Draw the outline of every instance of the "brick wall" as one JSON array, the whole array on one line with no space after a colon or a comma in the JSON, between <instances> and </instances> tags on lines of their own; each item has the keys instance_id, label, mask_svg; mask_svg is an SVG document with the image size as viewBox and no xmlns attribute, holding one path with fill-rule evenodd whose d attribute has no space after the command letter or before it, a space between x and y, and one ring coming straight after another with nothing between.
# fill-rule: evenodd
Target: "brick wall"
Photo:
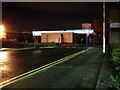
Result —
<instances>
[{"instance_id":1,"label":"brick wall","mask_svg":"<svg viewBox=\"0 0 120 90\"><path fill-rule=\"evenodd\" d=\"M95 34L97 35L93 36L93 40L95 44L102 44L103 40L103 20L101 19L94 19L93 21L93 25L94 31L97 33ZM107 45L109 42L109 36L110 28L107 18L106 20L106 27L105 32L106 30L105 34L106 32L105 36Z\"/></svg>"}]
</instances>

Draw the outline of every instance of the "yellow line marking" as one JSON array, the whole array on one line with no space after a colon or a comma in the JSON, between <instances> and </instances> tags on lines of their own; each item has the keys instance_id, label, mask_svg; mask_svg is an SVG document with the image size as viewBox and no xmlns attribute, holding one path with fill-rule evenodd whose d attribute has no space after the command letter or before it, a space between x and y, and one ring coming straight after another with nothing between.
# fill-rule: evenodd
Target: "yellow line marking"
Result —
<instances>
[{"instance_id":1,"label":"yellow line marking","mask_svg":"<svg viewBox=\"0 0 120 90\"><path fill-rule=\"evenodd\" d=\"M88 48L87 50L82 50L82 51L77 52L73 54L60 59L35 69L27 72L12 78L13 78L9 79L0 83L0 88L4 87L19 80L18 81L24 78L33 75L34 74L45 70L50 68L58 64L62 63L78 55L84 53L85 51L89 50ZM90 48L91 49L91 48Z\"/></svg>"}]
</instances>

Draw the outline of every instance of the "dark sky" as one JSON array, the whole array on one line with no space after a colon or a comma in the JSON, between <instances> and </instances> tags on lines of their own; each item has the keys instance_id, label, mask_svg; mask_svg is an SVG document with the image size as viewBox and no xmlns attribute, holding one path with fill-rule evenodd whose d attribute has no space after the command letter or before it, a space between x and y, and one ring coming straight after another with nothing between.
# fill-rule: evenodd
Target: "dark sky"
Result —
<instances>
[{"instance_id":1,"label":"dark sky","mask_svg":"<svg viewBox=\"0 0 120 90\"><path fill-rule=\"evenodd\" d=\"M81 24L85 22L89 22L92 23L92 20L95 19L102 19L102 3L100 2L65 2L33 2L15 2L17 3L9 2L3 2L2 5L2 16L3 24L4 24L6 28L6 32L7 31L11 32L9 31L21 32L25 31L28 32L34 30L41 30L58 29L70 29L81 28Z\"/></svg>"}]
</instances>

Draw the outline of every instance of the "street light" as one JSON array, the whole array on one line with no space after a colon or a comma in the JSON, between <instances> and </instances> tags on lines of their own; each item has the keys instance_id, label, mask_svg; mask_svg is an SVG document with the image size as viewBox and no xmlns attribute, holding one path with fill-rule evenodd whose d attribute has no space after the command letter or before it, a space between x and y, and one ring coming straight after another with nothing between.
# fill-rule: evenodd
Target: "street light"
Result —
<instances>
[{"instance_id":1,"label":"street light","mask_svg":"<svg viewBox=\"0 0 120 90\"><path fill-rule=\"evenodd\" d=\"M5 29L4 25L0 25L0 39L7 37L6 36Z\"/></svg>"},{"instance_id":2,"label":"street light","mask_svg":"<svg viewBox=\"0 0 120 90\"><path fill-rule=\"evenodd\" d=\"M0 25L0 33L3 32L4 32L5 28L4 30L4 25Z\"/></svg>"},{"instance_id":3,"label":"street light","mask_svg":"<svg viewBox=\"0 0 120 90\"><path fill-rule=\"evenodd\" d=\"M0 25L0 48L2 48L2 38L6 37L5 36L5 31L4 33L5 30L4 25Z\"/></svg>"}]
</instances>

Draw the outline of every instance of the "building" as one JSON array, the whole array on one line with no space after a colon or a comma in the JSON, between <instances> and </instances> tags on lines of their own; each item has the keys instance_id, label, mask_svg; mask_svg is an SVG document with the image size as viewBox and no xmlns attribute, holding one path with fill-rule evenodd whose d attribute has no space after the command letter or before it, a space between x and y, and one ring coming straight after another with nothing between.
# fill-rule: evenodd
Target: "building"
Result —
<instances>
[{"instance_id":1,"label":"building","mask_svg":"<svg viewBox=\"0 0 120 90\"><path fill-rule=\"evenodd\" d=\"M103 41L103 20L101 19L95 19L93 20L93 24L94 32L97 34L93 36L94 45L95 44L97 44L102 45ZM105 39L107 40L105 40L107 45L108 43L109 45L109 39L110 27L109 22L106 18L106 22L105 26L106 24L105 31Z\"/></svg>"},{"instance_id":2,"label":"building","mask_svg":"<svg viewBox=\"0 0 120 90\"><path fill-rule=\"evenodd\" d=\"M111 9L110 14L110 43L111 45L120 46L120 8L118 7L119 8L115 8Z\"/></svg>"},{"instance_id":3,"label":"building","mask_svg":"<svg viewBox=\"0 0 120 90\"><path fill-rule=\"evenodd\" d=\"M15 33L11 32L6 32L6 38L3 38L2 41L2 48L18 48L26 46L23 44L26 43L33 43L33 39L34 41L32 34L28 33L21 33L13 32Z\"/></svg>"},{"instance_id":4,"label":"building","mask_svg":"<svg viewBox=\"0 0 120 90\"><path fill-rule=\"evenodd\" d=\"M23 42L33 42L33 37L31 33L8 33L7 31L6 36L6 40L12 41Z\"/></svg>"},{"instance_id":5,"label":"building","mask_svg":"<svg viewBox=\"0 0 120 90\"><path fill-rule=\"evenodd\" d=\"M53 31L34 31L32 32L33 34L35 44L36 43L40 43L38 40L40 39L38 38L41 38L41 43L49 43L47 42L61 43L85 43L86 35L88 31L89 31L89 34L92 34L94 30L90 29L92 30L87 30L88 29L85 30L79 29L76 29L72 30L63 30L59 31L61 30Z\"/></svg>"},{"instance_id":6,"label":"building","mask_svg":"<svg viewBox=\"0 0 120 90\"><path fill-rule=\"evenodd\" d=\"M80 35L76 34L72 32L60 32L58 33L42 33L41 36L41 42L44 43L52 42L57 43L80 43Z\"/></svg>"}]
</instances>

